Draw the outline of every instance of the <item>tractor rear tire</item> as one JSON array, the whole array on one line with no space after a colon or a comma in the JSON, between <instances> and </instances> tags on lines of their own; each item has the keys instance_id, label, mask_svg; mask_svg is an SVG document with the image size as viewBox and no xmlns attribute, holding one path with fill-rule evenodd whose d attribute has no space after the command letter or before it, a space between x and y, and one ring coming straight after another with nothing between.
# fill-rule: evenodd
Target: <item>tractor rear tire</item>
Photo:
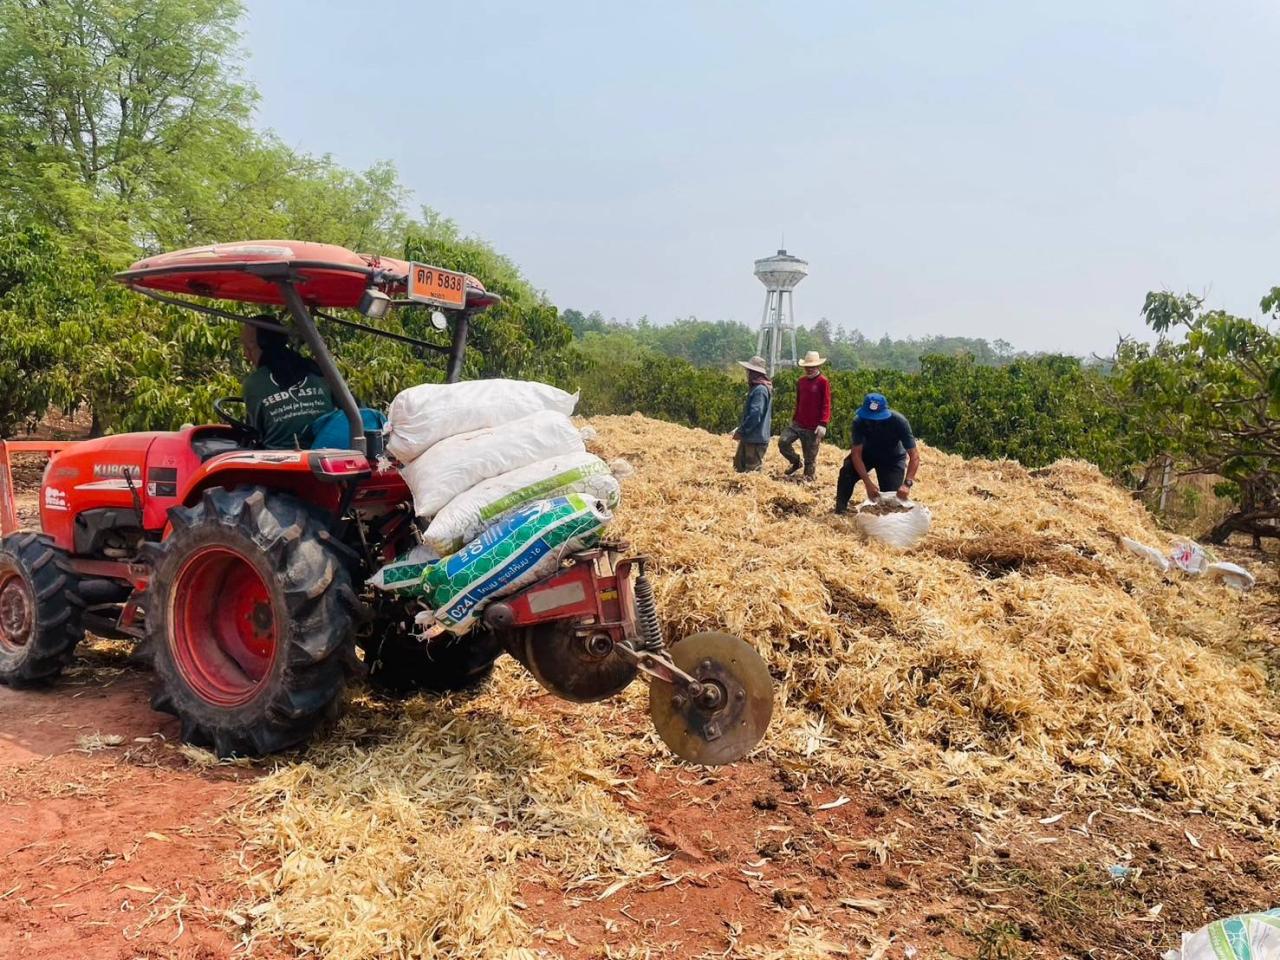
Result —
<instances>
[{"instance_id":1,"label":"tractor rear tire","mask_svg":"<svg viewBox=\"0 0 1280 960\"><path fill-rule=\"evenodd\" d=\"M299 745L340 711L346 680L358 668L354 653L354 626L361 609L342 559L321 535L325 518L297 499L258 488L207 489L198 505L170 510L172 532L160 547L149 592L147 627L157 685L151 706L178 716L183 741L211 749L220 757L267 754Z\"/></svg>"},{"instance_id":2,"label":"tractor rear tire","mask_svg":"<svg viewBox=\"0 0 1280 960\"><path fill-rule=\"evenodd\" d=\"M21 532L0 540L0 683L15 687L33 686L47 683L57 676L73 657L75 648L84 635L81 604L75 593L76 577L60 569L58 561L60 553L49 537L32 532Z\"/></svg>"},{"instance_id":3,"label":"tractor rear tire","mask_svg":"<svg viewBox=\"0 0 1280 960\"><path fill-rule=\"evenodd\" d=\"M492 673L495 661L502 651L492 634L478 629L466 637L443 636L425 644L398 634L387 634L368 658L370 686L377 692L387 697L405 697L421 691L440 694L477 688L484 684Z\"/></svg>"}]
</instances>

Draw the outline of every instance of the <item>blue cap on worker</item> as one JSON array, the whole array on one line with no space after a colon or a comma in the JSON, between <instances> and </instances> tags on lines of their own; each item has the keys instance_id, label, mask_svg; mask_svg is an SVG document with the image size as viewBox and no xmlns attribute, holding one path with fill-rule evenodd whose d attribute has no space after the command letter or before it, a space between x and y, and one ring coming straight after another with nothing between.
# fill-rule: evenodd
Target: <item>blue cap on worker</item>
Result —
<instances>
[{"instance_id":1,"label":"blue cap on worker","mask_svg":"<svg viewBox=\"0 0 1280 960\"><path fill-rule=\"evenodd\" d=\"M860 419L877 421L887 419L892 415L886 399L882 393L867 393L863 402L856 415Z\"/></svg>"}]
</instances>

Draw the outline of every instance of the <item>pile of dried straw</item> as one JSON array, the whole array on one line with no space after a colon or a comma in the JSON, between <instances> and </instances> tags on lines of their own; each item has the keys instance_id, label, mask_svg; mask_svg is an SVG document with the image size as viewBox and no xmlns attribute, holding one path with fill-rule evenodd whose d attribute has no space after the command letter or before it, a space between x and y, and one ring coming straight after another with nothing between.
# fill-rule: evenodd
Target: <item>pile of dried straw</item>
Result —
<instances>
[{"instance_id":1,"label":"pile of dried straw","mask_svg":"<svg viewBox=\"0 0 1280 960\"><path fill-rule=\"evenodd\" d=\"M925 448L917 495L933 509L934 531L907 554L858 539L851 520L830 513L839 453L826 447L815 486L782 481L776 452L762 477L732 474L730 440L636 416L596 418L598 453L633 463L614 532L657 560L653 570L671 637L719 627L744 636L766 655L780 683L779 707L764 751L793 768L912 796L988 808L1037 792L1092 798L1186 800L1233 821L1273 829L1280 806L1280 713L1249 653L1270 643L1255 613L1273 584L1246 598L1212 584L1161 573L1119 548L1122 535L1162 546L1167 541L1141 507L1087 464L1067 462L1033 473L1008 462L971 462ZM263 864L255 926L336 957L498 955L525 941L513 903L518 882L535 864L567 881L634 876L648 870L653 856L643 828L609 797L610 762L621 755L654 754L654 741L607 736L606 711L643 709L643 685L635 684L624 705L581 707L600 714L569 738L522 705L530 683L510 668L479 698L391 707L361 704L332 738L258 784L242 822Z\"/></svg>"},{"instance_id":2,"label":"pile of dried straw","mask_svg":"<svg viewBox=\"0 0 1280 960\"><path fill-rule=\"evenodd\" d=\"M934 513L933 531L908 554L857 538L851 520L831 513L838 452L825 449L816 485L779 481L779 460L762 476L733 475L729 440L637 417L593 420L607 456L627 456L638 469L626 488L617 528L638 550L658 557L659 597L673 636L721 625L758 645L785 684L785 703L771 746L840 775L919 795L980 803L1009 798L1039 784L1061 792L1185 798L1241 821L1272 824L1280 811L1280 715L1260 669L1242 659L1241 652L1271 645L1257 612L1268 590L1244 597L1221 586L1157 570L1120 548L1121 536L1163 546L1169 539L1125 491L1084 462L1064 462L1033 473L1012 462L968 461L924 447L917 495Z\"/></svg>"}]
</instances>

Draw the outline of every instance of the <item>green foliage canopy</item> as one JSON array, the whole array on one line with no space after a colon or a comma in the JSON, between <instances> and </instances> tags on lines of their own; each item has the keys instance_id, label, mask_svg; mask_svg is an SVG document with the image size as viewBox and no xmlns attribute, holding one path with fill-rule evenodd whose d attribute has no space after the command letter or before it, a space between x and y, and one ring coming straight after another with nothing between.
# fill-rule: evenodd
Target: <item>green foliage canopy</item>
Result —
<instances>
[{"instance_id":1,"label":"green foliage canopy","mask_svg":"<svg viewBox=\"0 0 1280 960\"><path fill-rule=\"evenodd\" d=\"M1228 479L1240 508L1215 529L1213 538L1219 540L1234 529L1275 536L1280 530L1269 523L1280 517L1280 337L1262 324L1218 310L1204 310L1202 298L1155 291L1147 296L1143 309L1145 320L1161 337L1155 345L1123 340L1117 354L1116 375L1129 412L1144 425L1135 435L1136 454L1146 459L1165 454L1194 472L1217 474ZM1280 288L1275 288L1262 300L1262 309L1274 317L1280 304Z\"/></svg>"},{"instance_id":2,"label":"green foliage canopy","mask_svg":"<svg viewBox=\"0 0 1280 960\"><path fill-rule=\"evenodd\" d=\"M607 320L597 311L587 314L570 308L562 312L576 339L584 341L594 335L608 335L621 350L626 339L637 347L704 367L729 370L735 361L755 354L759 332L735 321L704 321L695 317L679 318L669 324L656 325L643 316L638 322ZM1017 359L1010 345L1000 339L991 344L984 339L940 336L895 340L886 336L873 342L859 332L834 327L824 318L810 327L796 327L797 352L801 354L814 349L827 358L830 370L876 369L919 373L925 356L970 356L978 365L995 366Z\"/></svg>"}]
</instances>

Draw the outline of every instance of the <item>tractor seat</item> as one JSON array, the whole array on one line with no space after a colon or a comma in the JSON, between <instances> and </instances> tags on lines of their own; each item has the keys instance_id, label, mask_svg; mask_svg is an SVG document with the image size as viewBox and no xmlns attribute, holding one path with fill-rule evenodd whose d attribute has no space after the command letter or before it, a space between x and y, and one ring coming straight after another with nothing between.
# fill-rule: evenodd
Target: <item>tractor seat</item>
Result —
<instances>
[{"instance_id":1,"label":"tractor seat","mask_svg":"<svg viewBox=\"0 0 1280 960\"><path fill-rule=\"evenodd\" d=\"M203 462L221 454L244 448L235 438L224 434L211 434L194 437L191 442L192 450L199 458Z\"/></svg>"}]
</instances>

